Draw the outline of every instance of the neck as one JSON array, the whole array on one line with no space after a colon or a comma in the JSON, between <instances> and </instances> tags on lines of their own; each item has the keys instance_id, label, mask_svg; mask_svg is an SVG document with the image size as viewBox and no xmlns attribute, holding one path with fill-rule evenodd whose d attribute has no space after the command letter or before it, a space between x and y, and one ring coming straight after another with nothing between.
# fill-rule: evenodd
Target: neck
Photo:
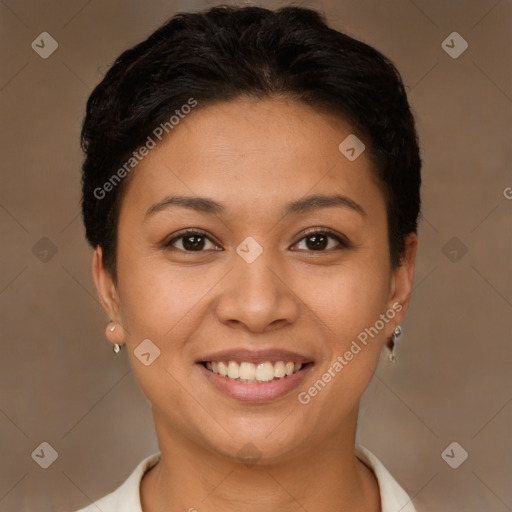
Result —
<instances>
[{"instance_id":1,"label":"neck","mask_svg":"<svg viewBox=\"0 0 512 512\"><path fill-rule=\"evenodd\" d=\"M299 453L277 462L267 463L262 459L253 464L247 464L220 456L173 432L158 427L163 424L155 413L155 424L162 454L161 461L144 475L140 489L143 512L162 512L171 510L195 512L234 511L254 512L267 511L305 512L380 512L380 500L378 484L371 470L355 457L354 449L357 415L357 410L349 425L338 434L306 448Z\"/></svg>"}]
</instances>

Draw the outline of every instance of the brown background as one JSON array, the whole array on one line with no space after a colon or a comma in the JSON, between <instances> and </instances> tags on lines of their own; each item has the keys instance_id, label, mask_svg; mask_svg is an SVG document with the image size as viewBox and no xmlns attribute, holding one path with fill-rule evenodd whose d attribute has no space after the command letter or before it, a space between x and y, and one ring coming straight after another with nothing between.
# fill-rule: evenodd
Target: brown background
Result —
<instances>
[{"instance_id":1,"label":"brown background","mask_svg":"<svg viewBox=\"0 0 512 512\"><path fill-rule=\"evenodd\" d=\"M512 389L511 382L512 232L511 209L512 184L510 139L512 114L511 39L512 5L511 1L328 0L301 3L324 11L332 25L377 47L394 61L402 74L416 116L423 150L424 208L412 308L405 323L397 363L391 366L383 352L381 365L363 400L358 439L378 456L412 497L419 512L500 512L512 510ZM0 313L1 344L0 371L0 512L29 511L72 511L117 488L143 457L157 450L149 404L135 382L123 351L117 358L103 335L106 319L98 303L90 275L91 250L86 244L79 214L79 170L81 162L78 135L87 96L121 50L142 40L178 10L197 10L217 2L116 0L5 0L0 3L0 97L1 129L0 230L1 234ZM455 60L441 48L441 42L455 30L469 42L469 48ZM58 458L46 471L37 465L30 454L45 440L58 452ZM30 46L43 30L58 40L58 50L44 60ZM440 454L454 440L470 454L458 469L449 467ZM261 2L266 6L275 7L285 2Z\"/></svg>"}]
</instances>

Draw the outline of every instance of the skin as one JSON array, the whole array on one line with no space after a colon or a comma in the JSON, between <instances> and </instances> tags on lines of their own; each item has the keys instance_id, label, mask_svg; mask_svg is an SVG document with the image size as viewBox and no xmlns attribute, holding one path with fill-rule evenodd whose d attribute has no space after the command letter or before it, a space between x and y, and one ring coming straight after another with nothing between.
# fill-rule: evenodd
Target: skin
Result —
<instances>
[{"instance_id":1,"label":"skin","mask_svg":"<svg viewBox=\"0 0 512 512\"><path fill-rule=\"evenodd\" d=\"M258 100L245 98L192 111L133 171L121 207L118 229L117 284L103 265L101 246L93 256L93 277L105 311L116 323L116 330L106 332L110 342L125 343L137 381L152 404L153 416L163 460L144 476L140 489L143 512L184 511L238 511L379 512L380 506L379 488L373 473L353 454L359 401L377 366L379 355L408 310L417 242L415 234L408 235L401 266L394 270L390 265L385 200L365 151L352 163L337 148L352 131L347 123L285 98ZM204 354L239 347L254 349L280 348L302 353L315 363L300 388L272 402L246 404L216 390L193 363ZM397 302L403 309L305 406L296 397L318 380L362 332ZM309 194L344 194L364 208L364 216L349 207L328 207L282 216L284 205ZM206 196L226 206L225 214L211 214L171 205L146 218L146 211L166 195ZM209 236L199 250L185 251L182 238L174 242L174 249L164 246L183 228L199 228ZM350 248L342 247L334 238L317 250L303 231L309 228L331 229L349 239ZM160 356L147 367L134 356L135 348L147 337L161 350ZM254 262L248 264L235 250L248 235L254 238L264 250ZM248 467L236 454L250 442L260 453L257 463Z\"/></svg>"}]
</instances>

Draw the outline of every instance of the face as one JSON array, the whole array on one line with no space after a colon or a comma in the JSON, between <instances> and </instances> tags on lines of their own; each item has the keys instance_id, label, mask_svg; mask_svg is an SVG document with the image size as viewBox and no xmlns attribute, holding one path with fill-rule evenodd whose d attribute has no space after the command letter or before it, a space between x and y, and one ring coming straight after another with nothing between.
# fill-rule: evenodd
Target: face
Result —
<instances>
[{"instance_id":1,"label":"face","mask_svg":"<svg viewBox=\"0 0 512 512\"><path fill-rule=\"evenodd\" d=\"M415 235L409 237L403 266L392 270L390 263L385 201L365 151L351 162L337 148L351 132L350 125L293 101L241 99L193 111L140 162L130 179L122 204L118 225L117 286L101 264L101 249L96 250L92 272L106 312L122 326L110 340L125 343L136 378L152 405L158 433L171 439L186 439L189 444L232 458L249 442L266 460L279 460L304 451L353 428L359 400L370 380L384 344L406 313L413 274Z\"/></svg>"}]
</instances>

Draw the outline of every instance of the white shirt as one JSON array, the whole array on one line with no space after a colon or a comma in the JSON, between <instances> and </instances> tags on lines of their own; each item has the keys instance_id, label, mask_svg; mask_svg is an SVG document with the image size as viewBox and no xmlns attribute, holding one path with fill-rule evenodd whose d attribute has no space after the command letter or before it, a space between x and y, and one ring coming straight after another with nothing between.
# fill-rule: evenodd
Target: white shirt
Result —
<instances>
[{"instance_id":1,"label":"white shirt","mask_svg":"<svg viewBox=\"0 0 512 512\"><path fill-rule=\"evenodd\" d=\"M140 497L140 484L144 473L159 462L162 453L158 452L142 460L126 481L113 492L77 512L142 512ZM382 512L416 512L412 502L407 494L396 481L376 456L363 446L355 444L355 455L371 469L376 477L379 486Z\"/></svg>"}]
</instances>

